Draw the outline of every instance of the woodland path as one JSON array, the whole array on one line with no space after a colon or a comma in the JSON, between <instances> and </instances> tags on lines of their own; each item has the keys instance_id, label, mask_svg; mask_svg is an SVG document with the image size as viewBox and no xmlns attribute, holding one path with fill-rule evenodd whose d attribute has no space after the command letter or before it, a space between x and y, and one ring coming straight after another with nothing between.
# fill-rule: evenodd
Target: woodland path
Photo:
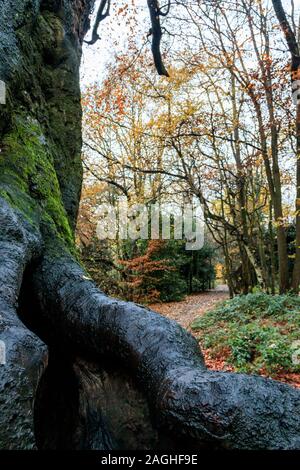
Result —
<instances>
[{"instance_id":1,"label":"woodland path","mask_svg":"<svg viewBox=\"0 0 300 470\"><path fill-rule=\"evenodd\" d=\"M207 311L212 309L218 302L225 300L229 298L229 291L227 285L220 285L213 289L208 291L187 296L184 300L178 302L158 303L150 305L150 308L159 313L167 317L176 321L190 332L190 324L198 317L202 315Z\"/></svg>"},{"instance_id":2,"label":"woodland path","mask_svg":"<svg viewBox=\"0 0 300 470\"><path fill-rule=\"evenodd\" d=\"M197 331L192 331L190 327L194 320L200 316L203 315L221 301L229 299L229 291L227 285L219 285L214 289L204 292L187 296L184 300L177 302L161 303L157 303L150 305L150 308L163 315L178 322L182 326L192 333L197 338L199 338ZM209 369L229 371L234 371L233 367L227 364L226 357L220 357L212 359L208 350L204 349L202 344L201 349L204 355L206 364ZM300 388L300 374L286 373L281 373L272 377L278 380Z\"/></svg>"}]
</instances>

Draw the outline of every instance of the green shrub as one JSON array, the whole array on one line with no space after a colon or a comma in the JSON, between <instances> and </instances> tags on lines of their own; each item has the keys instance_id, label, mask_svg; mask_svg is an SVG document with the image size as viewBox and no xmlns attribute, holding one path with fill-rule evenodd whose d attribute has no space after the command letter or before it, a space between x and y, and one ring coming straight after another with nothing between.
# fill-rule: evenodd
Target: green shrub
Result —
<instances>
[{"instance_id":1,"label":"green shrub","mask_svg":"<svg viewBox=\"0 0 300 470\"><path fill-rule=\"evenodd\" d=\"M157 284L159 288L160 294L160 300L164 302L178 301L182 300L185 296L187 291L187 284L185 280L181 278L179 273L175 271L171 271L169 272L165 272L163 276L162 275Z\"/></svg>"},{"instance_id":2,"label":"green shrub","mask_svg":"<svg viewBox=\"0 0 300 470\"><path fill-rule=\"evenodd\" d=\"M238 372L258 372L263 370L271 374L282 371L289 372L300 372L300 366L292 363L293 342L300 339L300 298L292 295L278 295L272 296L259 292L242 296L220 303L216 308L194 322L191 327L199 332L201 346L210 349L212 356L217 356L222 349L228 351L227 362L235 367Z\"/></svg>"}]
</instances>

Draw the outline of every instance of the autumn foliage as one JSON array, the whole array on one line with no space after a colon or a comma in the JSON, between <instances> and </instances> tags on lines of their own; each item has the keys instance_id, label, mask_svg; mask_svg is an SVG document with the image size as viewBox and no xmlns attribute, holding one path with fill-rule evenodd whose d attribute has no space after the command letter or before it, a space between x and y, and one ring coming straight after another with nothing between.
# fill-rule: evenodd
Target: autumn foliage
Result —
<instances>
[{"instance_id":1,"label":"autumn foliage","mask_svg":"<svg viewBox=\"0 0 300 470\"><path fill-rule=\"evenodd\" d=\"M158 290L159 278L161 274L167 271L174 271L175 267L170 264L170 260L166 259L154 259L159 256L159 252L165 244L165 241L161 240L150 240L144 255L135 257L128 260L119 260L119 262L124 268L124 273L127 280L124 282L124 286L127 293L127 298L133 301L141 303L148 302L154 302L160 298L160 291Z\"/></svg>"}]
</instances>

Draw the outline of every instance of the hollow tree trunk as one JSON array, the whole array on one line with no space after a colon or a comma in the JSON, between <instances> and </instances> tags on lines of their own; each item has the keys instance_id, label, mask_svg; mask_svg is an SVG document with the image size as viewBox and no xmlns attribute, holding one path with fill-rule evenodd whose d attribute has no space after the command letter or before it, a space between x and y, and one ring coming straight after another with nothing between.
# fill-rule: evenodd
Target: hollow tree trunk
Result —
<instances>
[{"instance_id":1,"label":"hollow tree trunk","mask_svg":"<svg viewBox=\"0 0 300 470\"><path fill-rule=\"evenodd\" d=\"M88 17L93 0L3 0L0 13L0 73L8 88L7 105L1 106L0 239L0 338L6 346L6 365L0 365L0 447L13 449L36 448L66 449L158 448L199 447L300 449L300 393L288 386L265 378L228 373L207 371L196 340L174 322L134 304L114 300L101 293L89 279L75 259L73 231L78 207L81 179L80 150L81 146L79 72L81 43L88 26Z\"/></svg>"}]
</instances>

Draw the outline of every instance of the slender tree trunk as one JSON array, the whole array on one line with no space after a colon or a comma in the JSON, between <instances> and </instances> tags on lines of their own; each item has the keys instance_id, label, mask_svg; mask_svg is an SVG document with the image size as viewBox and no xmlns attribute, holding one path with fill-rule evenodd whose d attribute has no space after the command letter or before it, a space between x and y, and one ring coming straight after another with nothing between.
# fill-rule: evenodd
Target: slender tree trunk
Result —
<instances>
[{"instance_id":1,"label":"slender tree trunk","mask_svg":"<svg viewBox=\"0 0 300 470\"><path fill-rule=\"evenodd\" d=\"M283 215L282 202L280 173L278 163L276 163L276 157L274 157L273 168L271 168L268 153L267 142L267 138L264 130L264 126L262 114L260 106L255 96L252 96L254 107L258 118L259 128L260 140L265 167L271 199L274 211L274 217L276 225L278 254L279 288L280 293L285 293L289 287L288 262L288 257L286 235L286 230L283 221ZM275 145L275 137L273 134L272 147L272 152L274 156L276 152Z\"/></svg>"},{"instance_id":2,"label":"slender tree trunk","mask_svg":"<svg viewBox=\"0 0 300 470\"><path fill-rule=\"evenodd\" d=\"M228 285L230 296L230 298L233 298L235 294L235 292L232 281L232 272L230 268L230 262L227 247L225 243L223 246L223 247L225 262L225 273L226 281Z\"/></svg>"},{"instance_id":3,"label":"slender tree trunk","mask_svg":"<svg viewBox=\"0 0 300 470\"><path fill-rule=\"evenodd\" d=\"M267 151L267 143L260 106L255 96L254 99L254 105L258 114L260 133L264 159L272 203L273 203L275 220L277 229L277 238L279 265L279 289L280 293L284 293L290 288L290 282L288 268L288 254L286 236L286 231L283 218L282 195L282 191L281 178L278 157L278 126L276 122L273 88L274 85L270 66L265 60L260 52L256 37L254 33L252 16L249 10L248 20L254 47L262 75L262 82L264 89L269 118L269 123L271 134L271 158L272 166L270 165L269 158ZM264 53L267 57L271 57L270 50L270 41L266 18L261 4L260 24L261 32L265 41L265 48Z\"/></svg>"},{"instance_id":4,"label":"slender tree trunk","mask_svg":"<svg viewBox=\"0 0 300 470\"><path fill-rule=\"evenodd\" d=\"M267 262L265 250L265 246L263 238L263 234L260 226L258 221L258 230L259 232L257 238L258 251L259 255L260 261L261 270L263 278L263 283L266 287L267 293L269 293L269 290L271 286L270 278L268 269L267 264Z\"/></svg>"},{"instance_id":5,"label":"slender tree trunk","mask_svg":"<svg viewBox=\"0 0 300 470\"><path fill-rule=\"evenodd\" d=\"M296 249L295 260L293 272L292 286L295 293L299 293L300 281L300 98L297 104L296 121L296 159L297 157L296 166L296 221L296 240L295 238ZM300 73L297 74L300 76ZM299 92L300 95L300 89Z\"/></svg>"},{"instance_id":6,"label":"slender tree trunk","mask_svg":"<svg viewBox=\"0 0 300 470\"><path fill-rule=\"evenodd\" d=\"M279 23L286 40L291 59L291 78L293 90L296 94L299 89L300 71L300 55L299 32L298 33L298 38L296 31L290 26L290 20L287 16L281 0L272 0L273 6ZM292 281L292 285L294 292L299 293L300 275L300 198L300 136L300 107L299 96L296 96L296 164L296 238L295 242L296 248L296 254Z\"/></svg>"},{"instance_id":7,"label":"slender tree trunk","mask_svg":"<svg viewBox=\"0 0 300 470\"><path fill-rule=\"evenodd\" d=\"M241 156L240 142L239 121L236 92L236 81L233 73L231 71L232 113L232 118L234 130L234 155L236 163L237 171L238 202L239 216L241 220L242 236L244 244L248 245L248 230L246 200L246 193L245 176ZM244 283L244 293L247 294L249 290L249 285L251 285L250 277L250 269L247 250L246 251L242 246L241 251L242 266Z\"/></svg>"},{"instance_id":8,"label":"slender tree trunk","mask_svg":"<svg viewBox=\"0 0 300 470\"><path fill-rule=\"evenodd\" d=\"M272 204L270 204L269 209L269 226L268 224L269 232L269 243L270 259L271 263L270 267L271 285L271 293L275 295L276 275L277 274L276 267L276 261L274 248L275 244L274 236L273 231L273 209Z\"/></svg>"}]
</instances>

